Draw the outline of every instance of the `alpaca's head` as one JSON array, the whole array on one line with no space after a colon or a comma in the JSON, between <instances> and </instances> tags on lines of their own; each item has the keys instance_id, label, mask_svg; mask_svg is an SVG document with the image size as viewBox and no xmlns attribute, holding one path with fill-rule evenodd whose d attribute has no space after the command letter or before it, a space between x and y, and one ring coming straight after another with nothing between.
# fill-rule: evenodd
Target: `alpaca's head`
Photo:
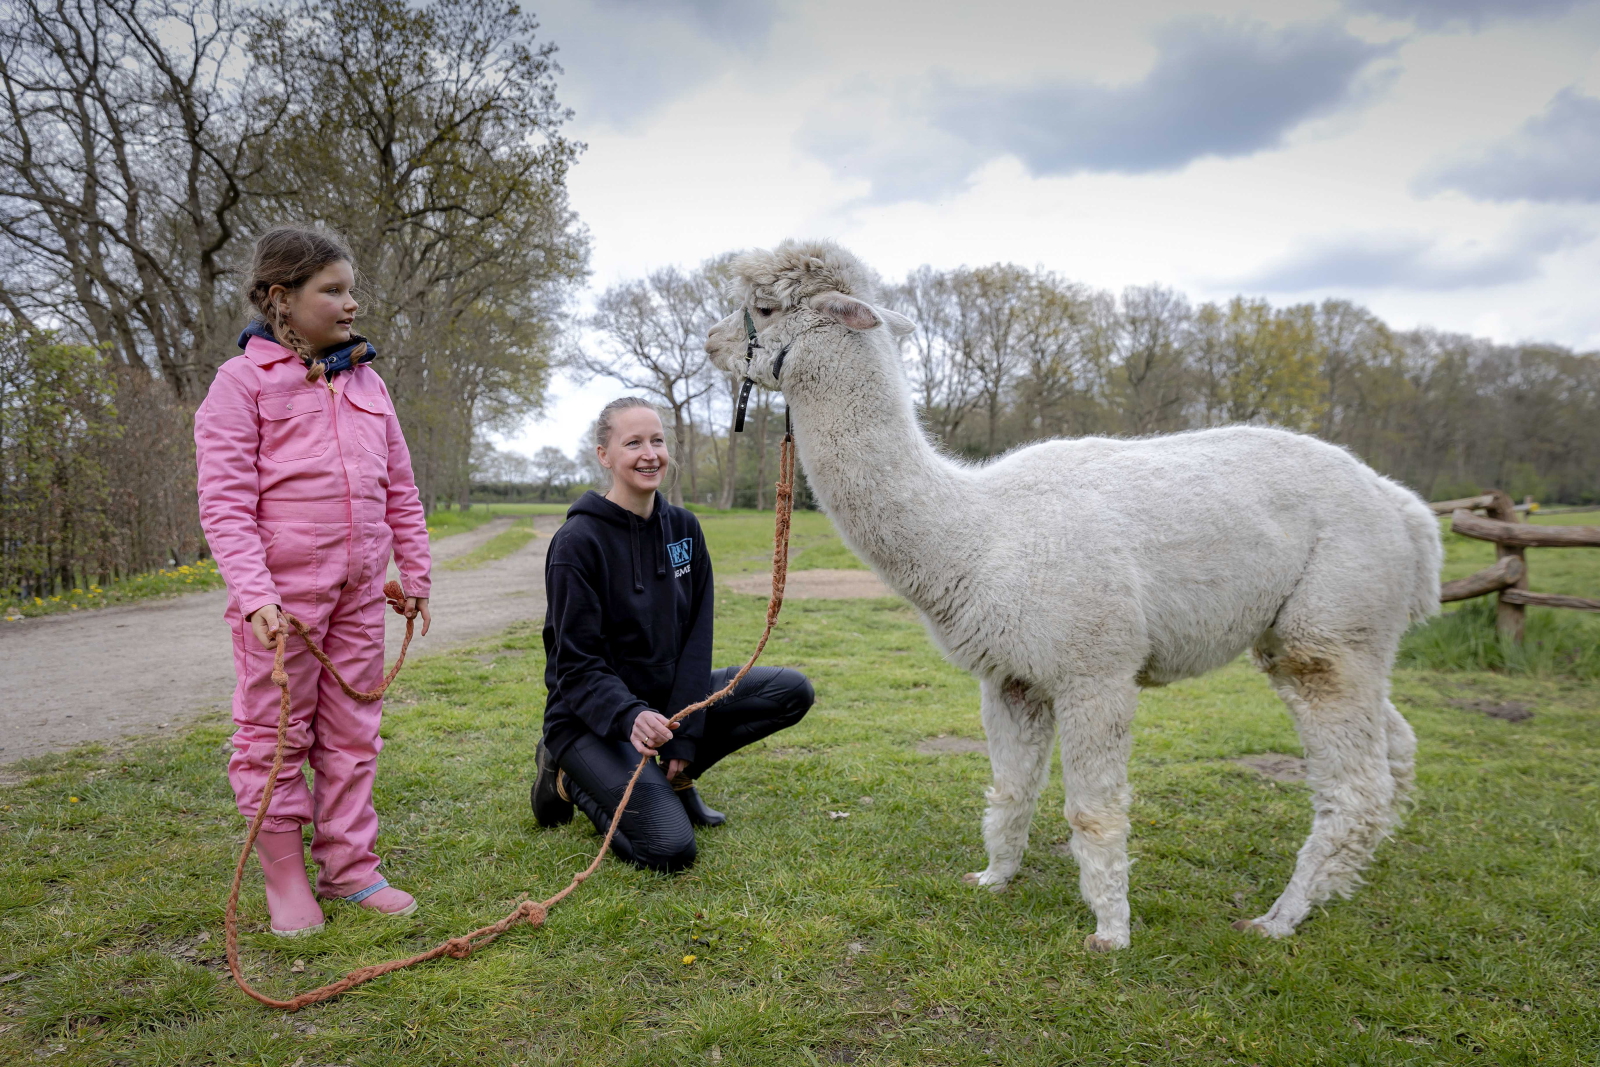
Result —
<instances>
[{"instance_id":1,"label":"alpaca's head","mask_svg":"<svg viewBox=\"0 0 1600 1067\"><path fill-rule=\"evenodd\" d=\"M877 295L876 275L854 256L830 241L786 241L774 249L746 252L733 259L729 297L739 308L714 326L707 335L706 349L714 364L726 371L748 376L767 388L782 388L773 366L779 353L787 349L782 376L786 380L810 359L839 346L806 342L879 331L888 343L915 330L914 324L902 314L874 306ZM746 368L747 336L744 314L749 312L761 345Z\"/></svg>"}]
</instances>

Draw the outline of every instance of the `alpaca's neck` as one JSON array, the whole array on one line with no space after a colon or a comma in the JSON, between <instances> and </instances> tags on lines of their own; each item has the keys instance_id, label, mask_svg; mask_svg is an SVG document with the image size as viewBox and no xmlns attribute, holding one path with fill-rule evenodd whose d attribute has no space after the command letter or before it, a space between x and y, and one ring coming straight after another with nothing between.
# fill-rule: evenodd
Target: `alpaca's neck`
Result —
<instances>
[{"instance_id":1,"label":"alpaca's neck","mask_svg":"<svg viewBox=\"0 0 1600 1067\"><path fill-rule=\"evenodd\" d=\"M935 598L958 576L970 555L964 551L972 514L972 482L963 470L938 454L920 427L896 353L855 335L849 340L861 350L845 352L846 359L822 361L843 373L796 374L783 390L793 413L797 448L810 486L846 540L900 592L922 608L924 599Z\"/></svg>"}]
</instances>

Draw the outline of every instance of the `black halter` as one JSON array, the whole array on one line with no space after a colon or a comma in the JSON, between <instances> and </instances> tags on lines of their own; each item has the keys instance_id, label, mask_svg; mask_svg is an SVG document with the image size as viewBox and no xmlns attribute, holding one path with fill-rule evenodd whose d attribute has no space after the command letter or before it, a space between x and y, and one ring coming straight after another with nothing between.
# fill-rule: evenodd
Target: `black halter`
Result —
<instances>
[{"instance_id":1,"label":"black halter","mask_svg":"<svg viewBox=\"0 0 1600 1067\"><path fill-rule=\"evenodd\" d=\"M742 309L747 338L747 345L745 375L741 385L735 415L734 432L743 432L749 395L755 383L749 376L748 372L755 350L763 347L758 341L756 329L748 307ZM790 346L785 345L774 358L772 369L774 381L781 382L782 367ZM787 404L786 406L786 429L788 424Z\"/></svg>"}]
</instances>

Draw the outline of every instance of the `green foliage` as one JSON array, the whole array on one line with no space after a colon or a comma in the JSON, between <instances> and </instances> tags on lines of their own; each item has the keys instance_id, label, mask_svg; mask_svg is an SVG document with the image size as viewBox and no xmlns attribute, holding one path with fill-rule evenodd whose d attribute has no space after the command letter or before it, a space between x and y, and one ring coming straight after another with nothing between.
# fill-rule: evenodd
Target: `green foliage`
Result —
<instances>
[{"instance_id":1,"label":"green foliage","mask_svg":"<svg viewBox=\"0 0 1600 1067\"><path fill-rule=\"evenodd\" d=\"M793 1063L1263 1065L1587 1065L1600 1032L1600 961L1594 939L1600 832L1595 688L1532 678L1400 671L1394 697L1420 735L1417 803L1352 900L1332 903L1287 942L1238 935L1227 923L1263 911L1288 876L1309 821L1305 787L1268 781L1230 761L1243 754L1299 750L1284 707L1245 664L1145 694L1134 726L1133 948L1105 957L1081 949L1093 920L1079 899L1057 775L1045 791L1022 874L1006 894L972 891L957 876L983 864L979 824L989 769L983 755L921 752L929 737L981 738L975 683L943 662L906 604L892 600L788 603L767 659L806 670L819 702L804 722L723 762L702 785L731 823L702 833L697 867L670 879L611 863L538 929L518 928L465 962L444 961L383 978L352 995L285 1017L234 992L221 965L221 904L242 830L220 763L229 729L222 718L111 754L94 749L25 763L20 784L0 788L0 976L0 1008L23 1024L0 1029L0 1060L81 1065L438 1065ZM523 894L549 895L591 856L597 840L584 823L539 831L527 807L544 666L532 624L479 647L413 661L387 704L377 796L386 875L421 898L422 911L402 922L332 903L325 933L289 942L267 934L259 876L252 870L243 895L243 968L265 990L282 996L500 918ZM762 597L718 594L717 663L742 659L760 629ZM752 563L758 516L702 514L719 575ZM1531 704L1533 719L1508 724L1470 709L1475 700Z\"/></svg>"},{"instance_id":2,"label":"green foliage","mask_svg":"<svg viewBox=\"0 0 1600 1067\"><path fill-rule=\"evenodd\" d=\"M1523 642L1519 644L1500 635L1495 625L1496 609L1493 596L1476 598L1409 632L1402 643L1399 661L1404 666L1443 671L1493 671L1549 677L1566 677L1588 681L1600 681L1600 619L1564 609L1528 608Z\"/></svg>"},{"instance_id":3,"label":"green foliage","mask_svg":"<svg viewBox=\"0 0 1600 1067\"><path fill-rule=\"evenodd\" d=\"M101 440L119 431L104 354L92 346L61 343L56 334L0 323L0 546L0 600L53 595L61 586L72 587L88 567L99 561L95 549L110 537L109 480L98 450Z\"/></svg>"},{"instance_id":4,"label":"green foliage","mask_svg":"<svg viewBox=\"0 0 1600 1067\"><path fill-rule=\"evenodd\" d=\"M76 587L48 597L39 596L0 606L0 618L10 621L23 617L52 614L104 607L133 601L171 596L225 587L214 560L204 559L192 564L160 569L117 580L104 587L92 584L86 587Z\"/></svg>"}]
</instances>

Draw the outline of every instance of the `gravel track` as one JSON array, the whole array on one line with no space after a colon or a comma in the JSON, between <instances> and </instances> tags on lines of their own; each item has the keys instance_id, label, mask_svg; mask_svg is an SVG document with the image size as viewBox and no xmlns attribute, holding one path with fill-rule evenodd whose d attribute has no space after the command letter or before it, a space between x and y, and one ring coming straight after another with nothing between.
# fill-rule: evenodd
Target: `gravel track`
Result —
<instances>
[{"instance_id":1,"label":"gravel track","mask_svg":"<svg viewBox=\"0 0 1600 1067\"><path fill-rule=\"evenodd\" d=\"M199 715L227 710L234 683L230 634L222 619L227 594L216 590L168 599L0 624L0 765L96 741L107 742L179 726ZM538 537L507 557L470 570L434 570L431 603L432 631L413 641L413 653L435 651L498 633L518 621L542 619L544 611L543 562L549 537L563 520L558 516L535 517ZM512 519L496 519L472 531L444 538L432 547L435 563L466 554L511 526ZM405 620L388 612L387 647L391 656L398 651Z\"/></svg>"}]
</instances>

